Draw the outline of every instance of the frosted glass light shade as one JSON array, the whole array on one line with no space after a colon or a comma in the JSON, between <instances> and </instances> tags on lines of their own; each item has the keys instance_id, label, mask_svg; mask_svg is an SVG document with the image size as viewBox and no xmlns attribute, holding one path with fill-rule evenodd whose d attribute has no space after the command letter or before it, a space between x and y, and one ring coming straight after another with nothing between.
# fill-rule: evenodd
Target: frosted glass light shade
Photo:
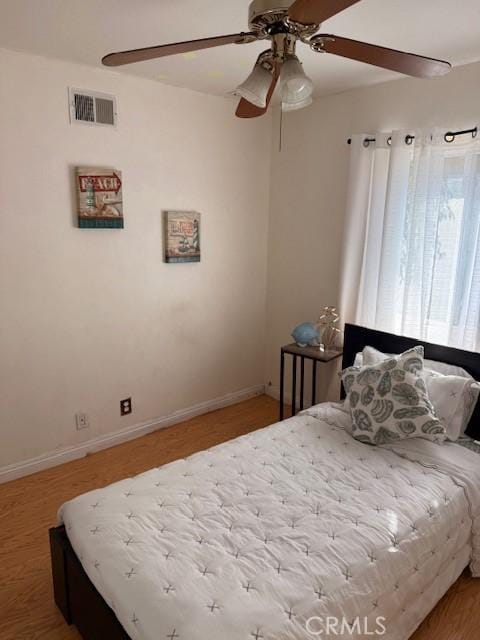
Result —
<instances>
[{"instance_id":1,"label":"frosted glass light shade","mask_svg":"<svg viewBox=\"0 0 480 640\"><path fill-rule=\"evenodd\" d=\"M312 97L310 96L302 100L295 101L293 94L289 94L283 99L282 104L282 111L292 111L300 109L307 107L311 105L313 101Z\"/></svg>"},{"instance_id":2,"label":"frosted glass light shade","mask_svg":"<svg viewBox=\"0 0 480 640\"><path fill-rule=\"evenodd\" d=\"M311 96L313 91L313 83L305 73L301 64L296 56L290 56L283 64L280 81L282 90L282 110L287 111L303 108L311 104L312 100Z\"/></svg>"},{"instance_id":3,"label":"frosted glass light shade","mask_svg":"<svg viewBox=\"0 0 480 640\"><path fill-rule=\"evenodd\" d=\"M240 96L255 106L262 108L266 107L267 96L271 85L272 79L271 73L260 64L256 64L252 72L245 82L238 86L234 93Z\"/></svg>"}]
</instances>

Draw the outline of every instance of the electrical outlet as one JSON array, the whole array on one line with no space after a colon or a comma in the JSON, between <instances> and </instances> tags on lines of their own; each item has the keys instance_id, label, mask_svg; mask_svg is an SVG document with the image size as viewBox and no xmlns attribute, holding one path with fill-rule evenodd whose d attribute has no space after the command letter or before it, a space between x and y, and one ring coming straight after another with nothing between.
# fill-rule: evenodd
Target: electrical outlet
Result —
<instances>
[{"instance_id":1,"label":"electrical outlet","mask_svg":"<svg viewBox=\"0 0 480 640\"><path fill-rule=\"evenodd\" d=\"M90 426L89 423L88 415L84 413L78 413L75 415L76 429L79 430L85 429Z\"/></svg>"},{"instance_id":2,"label":"electrical outlet","mask_svg":"<svg viewBox=\"0 0 480 640\"><path fill-rule=\"evenodd\" d=\"M124 416L132 413L132 401L131 397L120 401L120 406L121 416Z\"/></svg>"}]
</instances>

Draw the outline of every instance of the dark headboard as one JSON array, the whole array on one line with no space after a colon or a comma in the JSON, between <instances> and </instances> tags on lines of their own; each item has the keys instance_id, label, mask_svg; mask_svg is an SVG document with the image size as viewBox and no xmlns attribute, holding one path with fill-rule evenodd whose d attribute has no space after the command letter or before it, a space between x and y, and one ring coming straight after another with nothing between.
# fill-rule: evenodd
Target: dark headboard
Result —
<instances>
[{"instance_id":1,"label":"dark headboard","mask_svg":"<svg viewBox=\"0 0 480 640\"><path fill-rule=\"evenodd\" d=\"M371 346L384 353L401 353L416 345L422 345L425 350L425 358L443 362L462 367L476 379L480 381L480 353L470 352L454 348L427 343L419 340L387 333L350 324L345 324L343 355L343 368L352 366L357 352L361 352L365 346ZM478 402L466 433L476 439L480 439L480 402Z\"/></svg>"}]
</instances>

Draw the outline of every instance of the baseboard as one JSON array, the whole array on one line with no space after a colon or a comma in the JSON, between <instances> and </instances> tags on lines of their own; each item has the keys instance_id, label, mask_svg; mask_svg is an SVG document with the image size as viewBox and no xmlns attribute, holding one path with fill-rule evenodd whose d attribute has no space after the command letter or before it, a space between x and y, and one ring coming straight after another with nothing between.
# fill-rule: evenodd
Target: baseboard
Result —
<instances>
[{"instance_id":1,"label":"baseboard","mask_svg":"<svg viewBox=\"0 0 480 640\"><path fill-rule=\"evenodd\" d=\"M264 393L269 396L278 401L280 401L280 388L273 386L266 386ZM290 391L284 390L284 404L291 406L292 402L292 394ZM296 398L297 407L301 406L300 405L300 395L298 392ZM306 406L311 406L307 402L306 394L305 395L304 401Z\"/></svg>"},{"instance_id":2,"label":"baseboard","mask_svg":"<svg viewBox=\"0 0 480 640\"><path fill-rule=\"evenodd\" d=\"M264 393L275 400L280 401L280 388L273 386L266 386ZM317 393L316 403L318 404L327 401L336 402L340 401L338 395L333 395L329 394L327 397L323 397L321 393ZM284 392L284 401L285 405L292 406L292 393L286 389ZM304 409L311 407L311 401L310 390L306 390L304 397ZM297 411L300 406L300 394L297 392L296 399L296 405Z\"/></svg>"},{"instance_id":3,"label":"baseboard","mask_svg":"<svg viewBox=\"0 0 480 640\"><path fill-rule=\"evenodd\" d=\"M176 411L163 417L159 417L147 422L132 426L126 429L97 437L79 444L0 468L0 484L84 457L89 454L117 445L142 436L157 430L171 426L202 414L246 400L264 393L266 388L262 385L258 385L235 392L226 395L212 400L200 403L188 408Z\"/></svg>"},{"instance_id":4,"label":"baseboard","mask_svg":"<svg viewBox=\"0 0 480 640\"><path fill-rule=\"evenodd\" d=\"M270 385L266 386L265 389L265 394L269 396L278 401L280 400L280 391L279 387L274 386L270 384ZM292 394L288 392L284 392L284 400L286 404L290 404L291 402L291 396Z\"/></svg>"}]
</instances>

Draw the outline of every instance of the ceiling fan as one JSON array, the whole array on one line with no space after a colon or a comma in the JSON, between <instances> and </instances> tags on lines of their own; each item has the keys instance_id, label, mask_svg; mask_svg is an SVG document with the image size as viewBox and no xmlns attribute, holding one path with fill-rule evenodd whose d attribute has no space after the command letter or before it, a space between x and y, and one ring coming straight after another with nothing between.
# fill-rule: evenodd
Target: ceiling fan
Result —
<instances>
[{"instance_id":1,"label":"ceiling fan","mask_svg":"<svg viewBox=\"0 0 480 640\"><path fill-rule=\"evenodd\" d=\"M245 82L238 87L235 93L241 97L236 113L239 118L253 118L263 115L267 110L279 79L282 90L282 110L294 110L308 106L312 101L313 84L304 71L301 63L296 55L296 45L299 41L309 46L314 52L334 54L412 76L423 78L444 75L451 69L451 65L447 62L383 47L329 34L318 33L322 22L361 1L359 0L254 0L249 7L249 32L162 45L109 54L102 59L103 64L109 66L119 66L152 59L230 44L245 44L260 40L270 40L270 45L258 58L252 72Z\"/></svg>"}]
</instances>

